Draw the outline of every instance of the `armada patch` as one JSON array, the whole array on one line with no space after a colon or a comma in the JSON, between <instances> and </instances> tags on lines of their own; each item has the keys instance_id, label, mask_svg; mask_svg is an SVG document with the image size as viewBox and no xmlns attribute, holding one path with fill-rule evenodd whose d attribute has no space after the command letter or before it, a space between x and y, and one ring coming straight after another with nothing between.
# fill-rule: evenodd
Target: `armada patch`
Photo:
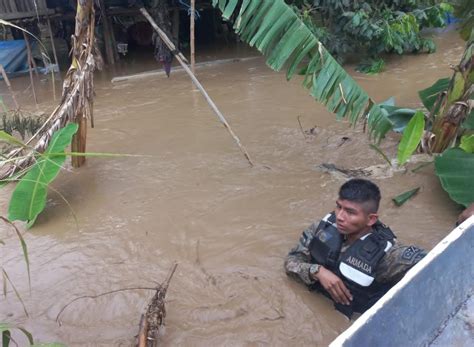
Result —
<instances>
[{"instance_id":1,"label":"armada patch","mask_svg":"<svg viewBox=\"0 0 474 347\"><path fill-rule=\"evenodd\" d=\"M346 261L350 264L361 270L362 270L370 274L372 271L372 267L368 264L352 256L349 256Z\"/></svg>"},{"instance_id":2,"label":"armada patch","mask_svg":"<svg viewBox=\"0 0 474 347\"><path fill-rule=\"evenodd\" d=\"M420 248L414 246L410 246L403 252L402 257L402 259L410 261L417 255L422 251Z\"/></svg>"}]
</instances>

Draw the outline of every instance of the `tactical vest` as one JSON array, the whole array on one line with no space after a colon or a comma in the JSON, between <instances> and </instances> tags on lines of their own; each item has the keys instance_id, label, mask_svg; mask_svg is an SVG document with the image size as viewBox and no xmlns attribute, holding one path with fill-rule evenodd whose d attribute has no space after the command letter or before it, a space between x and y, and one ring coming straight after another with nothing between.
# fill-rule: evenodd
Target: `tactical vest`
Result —
<instances>
[{"instance_id":1,"label":"tactical vest","mask_svg":"<svg viewBox=\"0 0 474 347\"><path fill-rule=\"evenodd\" d=\"M337 229L335 212L329 214L320 222L314 237L309 246L312 262L322 265L340 277L353 296L351 305L334 304L336 308L350 318L353 312L364 312L369 308L388 291L393 284L389 283L383 284L376 281L375 276L375 270L379 262L393 245L394 235L390 228L378 221L373 227L373 232L365 235L356 241L345 251L341 255L341 250L344 240L343 236ZM331 297L318 282L312 289L317 289L327 296Z\"/></svg>"}]
</instances>

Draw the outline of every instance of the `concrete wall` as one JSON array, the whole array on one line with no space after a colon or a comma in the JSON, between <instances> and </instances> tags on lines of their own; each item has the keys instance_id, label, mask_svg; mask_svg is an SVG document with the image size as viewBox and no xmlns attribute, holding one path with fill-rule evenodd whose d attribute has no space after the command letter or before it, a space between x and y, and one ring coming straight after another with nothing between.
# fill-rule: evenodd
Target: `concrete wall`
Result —
<instances>
[{"instance_id":1,"label":"concrete wall","mask_svg":"<svg viewBox=\"0 0 474 347\"><path fill-rule=\"evenodd\" d=\"M379 346L422 346L431 342L436 335L440 327L469 295L474 287L474 215L448 235L421 261L406 274L404 278L370 309L360 316L355 323L331 343L331 347L342 346L346 347Z\"/></svg>"}]
</instances>

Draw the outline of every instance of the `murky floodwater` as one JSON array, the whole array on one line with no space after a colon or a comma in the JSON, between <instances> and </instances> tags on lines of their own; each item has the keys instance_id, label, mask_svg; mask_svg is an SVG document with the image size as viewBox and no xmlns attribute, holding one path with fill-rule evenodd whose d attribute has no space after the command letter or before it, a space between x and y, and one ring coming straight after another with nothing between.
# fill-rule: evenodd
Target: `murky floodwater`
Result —
<instances>
[{"instance_id":1,"label":"murky floodwater","mask_svg":"<svg viewBox=\"0 0 474 347\"><path fill-rule=\"evenodd\" d=\"M311 98L297 80L287 83L283 74L273 73L261 59L198 70L199 78L241 138L257 165L252 169L185 74L112 85L104 78L96 84L95 128L89 132L88 151L140 154L147 156L118 159L89 159L85 168L62 173L54 183L73 208L77 221L58 195L51 192L46 210L26 237L30 254L32 279L30 295L19 243L4 226L0 226L6 245L1 248L2 263L21 292L31 317L27 319L12 292L1 304L0 320L23 325L42 341L60 341L73 346L129 346L137 334L139 317L152 293L144 291L128 292L75 303L64 312L60 328L54 320L62 306L76 296L96 294L118 288L153 285L163 280L172 263L177 260L179 265L168 292L166 330L162 339L163 345L230 345L243 346L266 345L326 345L350 325L350 321L333 309L329 301L286 277L282 265L285 255L297 240L303 228L333 208L340 181L316 168L322 163L333 163L347 169L383 163L382 159L368 148L368 139L359 128L353 130L344 122L335 122L333 116ZM431 249L451 228L458 212L428 167L417 173L398 173L392 178L376 180L383 192L381 211L383 221L392 227L401 240ZM378 102L395 95L399 104L418 106L417 91L450 73L448 64L456 64L464 48L455 32L438 36L438 54L391 58L386 72L374 77L354 73L355 77ZM392 196L417 186L423 187L421 193L401 208L393 207ZM381 146L393 156L396 150L396 142L388 138ZM305 130L316 126L315 136L304 137L299 128L298 115ZM7 189L0 200L0 211L7 212Z\"/></svg>"}]
</instances>

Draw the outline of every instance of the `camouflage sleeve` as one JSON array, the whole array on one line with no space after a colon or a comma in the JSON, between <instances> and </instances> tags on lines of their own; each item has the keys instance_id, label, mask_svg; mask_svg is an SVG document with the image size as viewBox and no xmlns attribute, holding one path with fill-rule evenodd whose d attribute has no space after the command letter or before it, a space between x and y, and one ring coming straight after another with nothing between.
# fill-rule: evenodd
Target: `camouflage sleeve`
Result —
<instances>
[{"instance_id":1,"label":"camouflage sleeve","mask_svg":"<svg viewBox=\"0 0 474 347\"><path fill-rule=\"evenodd\" d=\"M316 232L319 222L315 222L308 228L304 230L300 238L298 243L295 247L291 249L286 258L284 264L287 275L298 278L307 285L315 284L315 279L310 278L309 273L309 269L312 264L310 254L308 247Z\"/></svg>"},{"instance_id":2,"label":"camouflage sleeve","mask_svg":"<svg viewBox=\"0 0 474 347\"><path fill-rule=\"evenodd\" d=\"M407 271L420 261L427 253L427 252L413 245L407 246L396 243L393 247L388 250L386 255L382 259L376 269L376 280L382 283L390 283L388 282L396 283L405 275Z\"/></svg>"}]
</instances>

